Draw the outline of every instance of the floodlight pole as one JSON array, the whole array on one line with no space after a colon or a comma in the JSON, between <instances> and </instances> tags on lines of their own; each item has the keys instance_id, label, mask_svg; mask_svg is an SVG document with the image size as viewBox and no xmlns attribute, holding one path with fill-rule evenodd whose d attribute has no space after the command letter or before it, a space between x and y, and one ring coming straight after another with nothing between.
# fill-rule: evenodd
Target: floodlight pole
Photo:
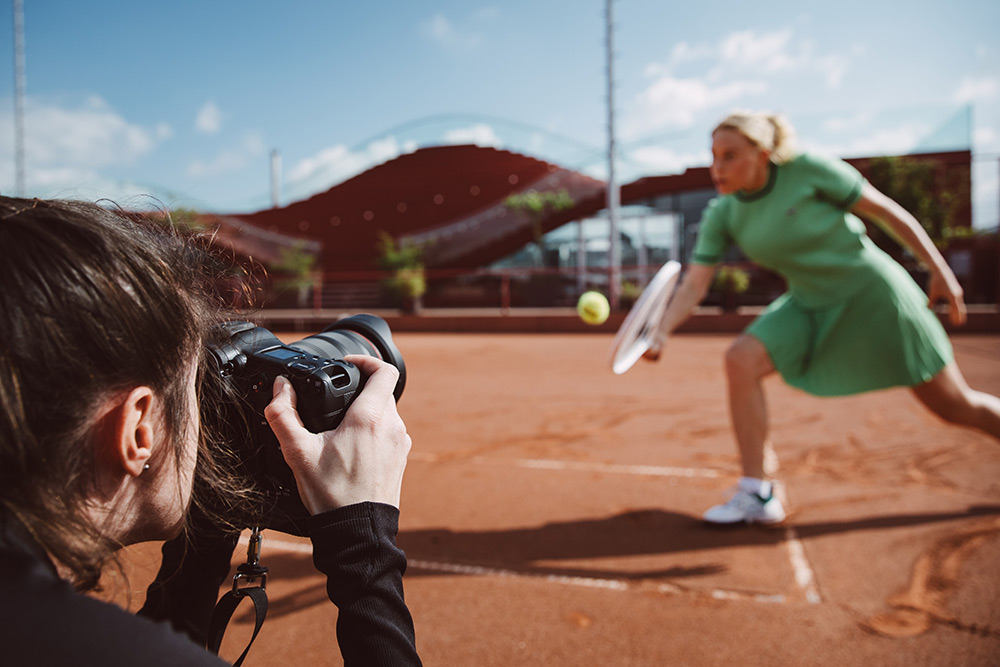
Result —
<instances>
[{"instance_id":1,"label":"floodlight pole","mask_svg":"<svg viewBox=\"0 0 1000 667\"><path fill-rule=\"evenodd\" d=\"M24 23L23 18L23 0L13 0L15 96L14 130L15 156L15 194L22 198L26 193L24 133L25 97Z\"/></svg>"},{"instance_id":2,"label":"floodlight pole","mask_svg":"<svg viewBox=\"0 0 1000 667\"><path fill-rule=\"evenodd\" d=\"M609 279L608 292L609 301L612 311L618 308L620 285L621 262L618 226L619 222L620 194L615 171L616 151L614 117L614 78L613 63L614 57L613 34L614 30L613 15L613 0L606 0L606 43L607 77L608 168L607 193L607 207L609 223L609 263L608 274Z\"/></svg>"},{"instance_id":3,"label":"floodlight pole","mask_svg":"<svg viewBox=\"0 0 1000 667\"><path fill-rule=\"evenodd\" d=\"M271 154L271 200L272 208L278 208L280 205L280 190L281 168L281 159L280 152L276 149L272 149Z\"/></svg>"}]
</instances>

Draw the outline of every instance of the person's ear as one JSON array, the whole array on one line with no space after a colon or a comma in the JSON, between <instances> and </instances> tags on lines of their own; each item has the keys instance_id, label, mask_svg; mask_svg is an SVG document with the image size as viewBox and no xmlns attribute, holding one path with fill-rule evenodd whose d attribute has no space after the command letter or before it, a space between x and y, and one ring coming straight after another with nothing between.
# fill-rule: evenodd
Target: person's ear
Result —
<instances>
[{"instance_id":1,"label":"person's ear","mask_svg":"<svg viewBox=\"0 0 1000 667\"><path fill-rule=\"evenodd\" d=\"M148 387L142 386L133 389L120 399L109 415L113 424L113 440L111 450L112 459L128 474L135 477L140 475L146 470L151 459L157 431L157 422L155 411L158 396Z\"/></svg>"}]
</instances>

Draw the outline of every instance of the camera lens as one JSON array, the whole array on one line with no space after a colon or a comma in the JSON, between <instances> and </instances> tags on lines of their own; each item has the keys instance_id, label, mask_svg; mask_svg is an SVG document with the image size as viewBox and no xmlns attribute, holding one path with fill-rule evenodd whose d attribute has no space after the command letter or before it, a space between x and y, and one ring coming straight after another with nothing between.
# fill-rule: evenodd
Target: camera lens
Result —
<instances>
[{"instance_id":1,"label":"camera lens","mask_svg":"<svg viewBox=\"0 0 1000 667\"><path fill-rule=\"evenodd\" d=\"M384 320L376 316L368 314L360 314L339 320L328 327L321 333L305 338L288 346L309 354L331 359L340 359L349 354L357 354L375 357L393 365L399 370L399 377L394 392L394 397L398 401L405 387L406 371L402 356L392 340L390 329Z\"/></svg>"}]
</instances>

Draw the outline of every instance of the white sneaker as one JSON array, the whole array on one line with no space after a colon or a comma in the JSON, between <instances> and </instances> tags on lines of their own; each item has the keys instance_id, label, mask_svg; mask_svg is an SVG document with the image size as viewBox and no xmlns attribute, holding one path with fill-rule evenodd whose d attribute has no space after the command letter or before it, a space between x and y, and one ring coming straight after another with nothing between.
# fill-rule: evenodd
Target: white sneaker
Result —
<instances>
[{"instance_id":1,"label":"white sneaker","mask_svg":"<svg viewBox=\"0 0 1000 667\"><path fill-rule=\"evenodd\" d=\"M753 523L772 524L779 523L785 519L786 513L780 501L772 492L769 498L762 498L756 494L742 490L737 491L727 503L712 507L704 513L703 518L706 522L717 524Z\"/></svg>"}]
</instances>

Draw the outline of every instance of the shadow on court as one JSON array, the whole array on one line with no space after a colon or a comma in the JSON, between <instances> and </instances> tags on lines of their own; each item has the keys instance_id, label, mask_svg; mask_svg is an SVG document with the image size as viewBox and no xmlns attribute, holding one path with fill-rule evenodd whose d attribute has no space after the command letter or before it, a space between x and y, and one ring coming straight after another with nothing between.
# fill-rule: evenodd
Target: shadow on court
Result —
<instances>
[{"instance_id":1,"label":"shadow on court","mask_svg":"<svg viewBox=\"0 0 1000 667\"><path fill-rule=\"evenodd\" d=\"M774 546L786 540L783 526L711 526L689 516L661 510L643 510L597 519L547 524L536 528L490 531L422 530L401 532L398 541L411 559L500 568L522 574L625 579L672 578L715 574L726 569L723 565L669 568L665 570L626 572L610 569L574 569L532 565L544 561L596 559L723 550L749 546ZM873 517L847 521L793 524L801 539L874 530L926 525L1000 514L1000 506L975 506L966 511ZM407 576L432 576L451 573L411 570Z\"/></svg>"},{"instance_id":2,"label":"shadow on court","mask_svg":"<svg viewBox=\"0 0 1000 667\"><path fill-rule=\"evenodd\" d=\"M402 531L397 539L412 562L426 561L497 570L516 575L543 577L571 577L632 582L651 580L677 580L715 575L725 572L729 566L722 561L654 570L624 571L610 568L560 567L540 563L563 560L603 559L633 556L707 552L745 547L780 545L785 539L785 527L737 526L721 527L708 525L688 515L659 510L640 510L603 518L564 522L508 530L486 531L456 531L444 529ZM792 524L801 540L826 536L939 524L979 517L1000 516L1000 505L970 506L967 511L876 516L842 521ZM278 547L265 553L271 576L293 586L296 579L316 581L310 554L285 551ZM313 586L272 600L269 615L278 616L318 604L329 604L324 589ZM434 570L417 567L409 568L406 578L446 576L463 576L461 571ZM242 614L249 617L249 609Z\"/></svg>"},{"instance_id":3,"label":"shadow on court","mask_svg":"<svg viewBox=\"0 0 1000 667\"><path fill-rule=\"evenodd\" d=\"M726 410L721 364L730 336L680 336L672 341L667 363L640 366L618 378L605 366L610 336L408 334L397 341L407 360L408 386L400 408L421 458L406 470L399 540L410 561L404 587L424 665L576 667L580 665L738 665L748 661L777 667L871 665L1000 665L1000 575L1000 446L986 436L947 426L929 414L903 389L837 399L816 399L772 380L766 390L775 415L772 433L791 500L790 531L782 527L710 527L699 520L701 510L718 501L739 472ZM269 569L269 619L246 664L340 664L334 633L337 614L312 563L308 543L268 531L261 560ZM972 387L1000 394L998 337L955 338L956 358ZM254 627L252 614L239 610L222 655L237 656ZM644 465L724 471L719 477L676 480L641 472ZM513 467L520 459L565 462L560 470ZM636 474L575 466L580 463L637 468ZM812 602L801 579L803 565L820 598Z\"/></svg>"}]
</instances>

